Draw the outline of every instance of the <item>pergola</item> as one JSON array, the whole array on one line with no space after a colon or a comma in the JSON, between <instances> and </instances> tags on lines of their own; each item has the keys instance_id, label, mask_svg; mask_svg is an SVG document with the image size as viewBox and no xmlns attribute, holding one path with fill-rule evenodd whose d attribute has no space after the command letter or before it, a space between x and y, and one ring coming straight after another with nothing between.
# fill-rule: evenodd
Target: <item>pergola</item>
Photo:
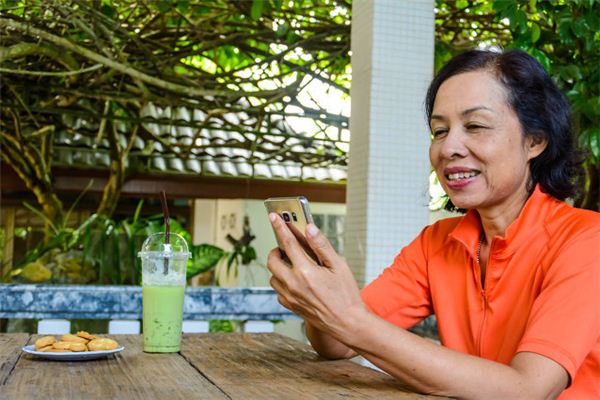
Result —
<instances>
[{"instance_id":1,"label":"pergola","mask_svg":"<svg viewBox=\"0 0 600 400\"><path fill-rule=\"evenodd\" d=\"M100 192L114 178L124 196L154 196L159 188L167 190L171 196L191 198L261 198L284 195L305 195L314 201L347 202L346 256L360 282L372 280L399 250L428 222L427 193L429 169L427 154L428 137L421 103L433 72L434 0L420 1L355 1L352 6L352 119L303 104L287 95L302 82L288 82L277 88L246 87L242 81L231 81L231 90L222 91L201 86L203 73L192 65L187 65L189 74L166 80L147 45L116 29L109 37L116 39L112 44L97 36L96 53L74 45L40 22L27 25L15 19L0 17L0 28L11 35L3 43L13 51L2 53L3 60L14 60L42 50L47 59L58 60L68 72L27 73L13 73L2 93L3 124L14 123L14 138L20 135L39 147L39 159L27 167L40 169L40 186L45 184L44 160L53 162L52 180L56 191L79 193L94 179L89 192ZM284 111L263 106L282 99L305 117L315 120L323 128L318 133L295 132ZM350 43L335 41L335 37L350 25L338 24L330 35L310 43L331 54L347 54ZM2 163L2 184L3 202L11 192L17 196L26 188L20 175ZM147 34L158 49L166 48L173 31L163 27L158 19L149 22ZM112 73L124 74L122 86L90 91ZM66 79L70 84L50 86L38 85L42 76ZM210 43L210 25L194 31L195 39ZM163 57L182 57L189 44L178 44L179 54L164 53ZM9 141L1 151L19 154L20 149ZM142 60L140 69L129 70L128 60ZM307 73L310 79L323 79L317 74ZM87 2L74 1L84 11ZM34 71L44 70L42 65L33 66ZM250 91L240 97L239 88ZM37 96L45 101L27 101ZM347 131L353 132L348 144ZM351 147L349 159L345 148ZM77 57L66 57L64 51Z\"/></svg>"}]
</instances>

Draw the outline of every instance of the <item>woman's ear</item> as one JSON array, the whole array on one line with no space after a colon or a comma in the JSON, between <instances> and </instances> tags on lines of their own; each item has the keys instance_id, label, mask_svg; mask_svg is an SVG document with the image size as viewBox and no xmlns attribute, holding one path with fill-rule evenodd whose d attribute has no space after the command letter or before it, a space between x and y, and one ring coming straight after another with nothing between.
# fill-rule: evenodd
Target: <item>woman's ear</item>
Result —
<instances>
[{"instance_id":1,"label":"woman's ear","mask_svg":"<svg viewBox=\"0 0 600 400\"><path fill-rule=\"evenodd\" d=\"M526 150L528 153L528 160L534 159L544 151L547 146L548 142L547 137L540 135L526 135Z\"/></svg>"}]
</instances>

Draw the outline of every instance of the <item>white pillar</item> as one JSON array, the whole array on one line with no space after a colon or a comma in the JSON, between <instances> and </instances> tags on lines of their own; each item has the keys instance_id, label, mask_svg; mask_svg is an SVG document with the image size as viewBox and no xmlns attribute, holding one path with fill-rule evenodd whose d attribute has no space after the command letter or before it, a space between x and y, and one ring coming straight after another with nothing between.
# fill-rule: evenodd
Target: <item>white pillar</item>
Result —
<instances>
[{"instance_id":1,"label":"white pillar","mask_svg":"<svg viewBox=\"0 0 600 400\"><path fill-rule=\"evenodd\" d=\"M360 284L371 282L390 263L402 247L409 243L428 222L428 186L429 164L428 153L429 135L423 107L426 90L433 73L434 35L434 0L356 0L352 7L352 100L350 126L351 134L347 194L346 257Z\"/></svg>"}]
</instances>

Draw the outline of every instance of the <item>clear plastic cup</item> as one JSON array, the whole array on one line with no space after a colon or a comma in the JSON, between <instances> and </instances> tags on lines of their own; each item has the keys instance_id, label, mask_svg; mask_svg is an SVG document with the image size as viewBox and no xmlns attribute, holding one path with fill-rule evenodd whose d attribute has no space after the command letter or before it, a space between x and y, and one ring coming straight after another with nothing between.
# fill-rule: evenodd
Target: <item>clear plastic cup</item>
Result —
<instances>
[{"instance_id":1,"label":"clear plastic cup","mask_svg":"<svg viewBox=\"0 0 600 400\"><path fill-rule=\"evenodd\" d=\"M186 281L186 269L187 261L190 256L187 244L181 235L170 233L170 244L165 243L165 232L150 235L144 242L141 250L138 254L142 261L142 287L144 352L163 353L178 352L180 348L182 328L183 306Z\"/></svg>"}]
</instances>

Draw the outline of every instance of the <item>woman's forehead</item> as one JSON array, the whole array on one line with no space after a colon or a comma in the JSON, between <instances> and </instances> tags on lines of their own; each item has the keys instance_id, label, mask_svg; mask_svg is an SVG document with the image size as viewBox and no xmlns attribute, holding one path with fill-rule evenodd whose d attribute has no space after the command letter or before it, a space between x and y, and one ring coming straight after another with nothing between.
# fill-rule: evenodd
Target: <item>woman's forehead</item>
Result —
<instances>
[{"instance_id":1,"label":"woman's forehead","mask_svg":"<svg viewBox=\"0 0 600 400\"><path fill-rule=\"evenodd\" d=\"M508 106L507 99L507 90L494 74L486 70L476 70L452 76L442 83L436 95L432 114L437 114L447 112L454 112L463 113L469 110L485 112L496 111Z\"/></svg>"}]
</instances>

